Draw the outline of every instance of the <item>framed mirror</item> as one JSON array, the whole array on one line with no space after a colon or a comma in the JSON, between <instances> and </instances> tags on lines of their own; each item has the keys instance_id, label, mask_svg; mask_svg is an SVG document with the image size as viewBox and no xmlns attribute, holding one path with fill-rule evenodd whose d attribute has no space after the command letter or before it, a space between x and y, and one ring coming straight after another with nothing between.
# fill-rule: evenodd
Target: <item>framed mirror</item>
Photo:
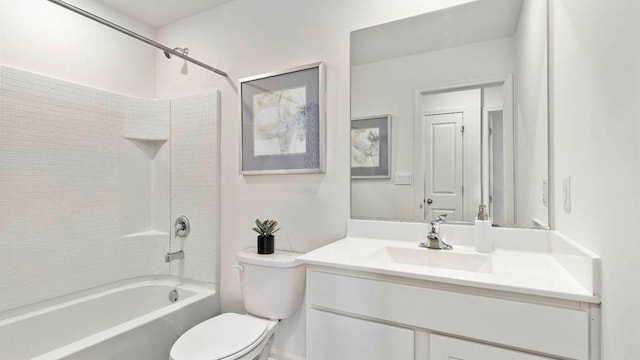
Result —
<instances>
[{"instance_id":1,"label":"framed mirror","mask_svg":"<svg viewBox=\"0 0 640 360\"><path fill-rule=\"evenodd\" d=\"M480 204L487 205L493 223L502 226L549 228L548 166L548 3L542 0L478 0L457 6L352 32L351 37L351 135L352 141L351 218L426 221L447 213L449 221L469 223L474 221ZM375 173L382 162L388 164L388 176L361 176ZM369 121L365 131L362 119L382 119L386 121Z\"/></svg>"}]
</instances>

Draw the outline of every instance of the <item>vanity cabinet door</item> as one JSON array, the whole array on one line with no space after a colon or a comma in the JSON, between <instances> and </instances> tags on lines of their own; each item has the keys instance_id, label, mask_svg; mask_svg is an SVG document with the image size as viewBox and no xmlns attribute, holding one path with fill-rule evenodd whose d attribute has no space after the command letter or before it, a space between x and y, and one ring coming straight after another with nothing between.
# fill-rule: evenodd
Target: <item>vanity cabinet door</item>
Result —
<instances>
[{"instance_id":1,"label":"vanity cabinet door","mask_svg":"<svg viewBox=\"0 0 640 360\"><path fill-rule=\"evenodd\" d=\"M548 360L552 358L543 357L483 344L448 337L439 335L430 335L430 360L524 360Z\"/></svg>"},{"instance_id":2,"label":"vanity cabinet door","mask_svg":"<svg viewBox=\"0 0 640 360\"><path fill-rule=\"evenodd\" d=\"M312 270L308 270L307 285L307 303L310 309L328 309L335 313L353 314L359 317L414 328L429 330L435 333L445 333L469 339L538 352L571 359L589 359L589 313L577 307L558 307L483 295L438 289Z\"/></svg>"},{"instance_id":3,"label":"vanity cabinet door","mask_svg":"<svg viewBox=\"0 0 640 360\"><path fill-rule=\"evenodd\" d=\"M414 334L412 330L380 323L348 317L310 308L307 314L307 360L414 360Z\"/></svg>"}]
</instances>

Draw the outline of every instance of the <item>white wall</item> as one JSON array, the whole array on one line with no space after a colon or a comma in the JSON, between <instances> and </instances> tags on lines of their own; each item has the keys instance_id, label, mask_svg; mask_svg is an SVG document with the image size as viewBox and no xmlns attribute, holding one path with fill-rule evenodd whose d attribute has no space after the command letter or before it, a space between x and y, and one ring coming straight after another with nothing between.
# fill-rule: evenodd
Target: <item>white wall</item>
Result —
<instances>
[{"instance_id":1,"label":"white wall","mask_svg":"<svg viewBox=\"0 0 640 360\"><path fill-rule=\"evenodd\" d=\"M194 57L228 72L237 86L237 79L244 77L288 68L317 61L324 61L327 66L327 171L324 175L239 176L240 101L234 87L225 79L192 65L188 65L188 74L181 74L182 61L178 59L167 60L158 53L157 95L163 98L197 93L215 86L222 91L221 144L222 195L221 200L221 298L223 311L242 311L238 274L232 267L237 250L255 245L256 239L250 228L255 217L277 219L283 228L276 236L276 248L305 252L340 238L345 234L346 220L349 216L349 33L354 30L466 2L462 0L430 0L406 1L402 4L382 0L326 1L301 0L297 1L275 0L271 1L237 0L170 25L159 30L157 40L170 46L187 46ZM305 354L304 320L302 314L281 323L276 348L299 355Z\"/></svg>"},{"instance_id":2,"label":"white wall","mask_svg":"<svg viewBox=\"0 0 640 360\"><path fill-rule=\"evenodd\" d=\"M456 82L506 75L515 71L514 53L515 49L513 38L504 38L467 45L355 66L351 68L352 92L351 90L352 117L358 117L385 114L392 114L392 174L396 171L412 173L413 184L422 183L422 169L414 169L414 92L418 90L430 89L439 84L444 86ZM381 180L358 180L352 182L352 215L357 218L367 217L373 218L413 219L418 203L414 196L413 186L404 186L394 185L392 178ZM373 198L385 199L375 204L367 199ZM479 189L477 198L473 197L476 209L479 198Z\"/></svg>"},{"instance_id":3,"label":"white wall","mask_svg":"<svg viewBox=\"0 0 640 360\"><path fill-rule=\"evenodd\" d=\"M581 243L602 256L602 322L603 360L640 359L640 284L637 277L640 272L639 205L640 105L640 3L636 0L605 1L596 0L553 0L552 88L555 188L554 207L557 230ZM563 212L561 187L564 176L572 177L572 207L570 215Z\"/></svg>"},{"instance_id":4,"label":"white wall","mask_svg":"<svg viewBox=\"0 0 640 360\"><path fill-rule=\"evenodd\" d=\"M516 223L526 225L534 225L534 219L544 224L548 224L548 208L543 202L543 182L548 178L547 79L547 8L546 1L534 0L527 0L523 2L516 36L516 60L515 95L516 142L515 159Z\"/></svg>"},{"instance_id":5,"label":"white wall","mask_svg":"<svg viewBox=\"0 0 640 360\"><path fill-rule=\"evenodd\" d=\"M38 0L22 0L18 1L2 0L0 4L0 64L113 92L142 97L155 97L155 55L157 51L154 48L56 5L48 1ZM87 10L149 38L154 39L156 30L93 0L71 0L72 4Z\"/></svg>"},{"instance_id":6,"label":"white wall","mask_svg":"<svg viewBox=\"0 0 640 360\"><path fill-rule=\"evenodd\" d=\"M483 103L483 107L485 107L494 110L498 110L503 108L504 96L503 89L503 85L494 86L483 88L483 93L482 97Z\"/></svg>"}]
</instances>

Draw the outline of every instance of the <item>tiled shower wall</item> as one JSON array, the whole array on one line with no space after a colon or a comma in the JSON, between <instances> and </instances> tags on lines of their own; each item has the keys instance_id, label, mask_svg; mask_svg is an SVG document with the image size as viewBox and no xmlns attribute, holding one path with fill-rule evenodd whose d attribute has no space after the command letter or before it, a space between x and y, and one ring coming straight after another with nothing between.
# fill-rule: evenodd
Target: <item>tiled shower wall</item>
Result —
<instances>
[{"instance_id":1,"label":"tiled shower wall","mask_svg":"<svg viewBox=\"0 0 640 360\"><path fill-rule=\"evenodd\" d=\"M171 274L190 278L206 282L217 283L217 269L219 226L219 143L219 123L214 119L219 119L219 91L214 91L203 94L171 100L171 218L174 219L181 214L187 215L191 224L191 232L186 239L172 239L171 250L184 249L186 261L172 264Z\"/></svg>"},{"instance_id":2,"label":"tiled shower wall","mask_svg":"<svg viewBox=\"0 0 640 360\"><path fill-rule=\"evenodd\" d=\"M0 250L0 311L6 310L131 277L169 273L170 269L164 262L163 255L169 248L169 235L128 237L124 214L131 205L123 194L123 184L131 182L132 175L124 171L131 145L124 136L153 139L169 136L168 119L169 101L131 98L14 69L0 66ZM211 259L211 264L201 278L215 283L215 260ZM156 155L161 163L169 164L168 142ZM187 207L180 210L203 222L210 217L201 218ZM166 202L158 202L166 208L166 218L169 214L168 193ZM181 174L171 178L176 184L181 184ZM207 251L213 256L216 252L203 245L202 251ZM205 185L214 194L216 183ZM167 218L165 231L169 232L171 220ZM195 189L196 183L188 183L187 189ZM216 237L206 239L215 245ZM192 168L201 168L191 160ZM218 198L205 197L207 202ZM184 262L190 268L187 257Z\"/></svg>"}]
</instances>

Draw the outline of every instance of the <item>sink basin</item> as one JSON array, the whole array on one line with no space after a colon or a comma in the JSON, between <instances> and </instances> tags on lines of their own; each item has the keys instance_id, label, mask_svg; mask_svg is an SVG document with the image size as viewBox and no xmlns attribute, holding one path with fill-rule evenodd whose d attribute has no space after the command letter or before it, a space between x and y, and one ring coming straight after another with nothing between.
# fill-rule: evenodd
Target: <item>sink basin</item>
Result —
<instances>
[{"instance_id":1,"label":"sink basin","mask_svg":"<svg viewBox=\"0 0 640 360\"><path fill-rule=\"evenodd\" d=\"M433 250L421 248L388 247L388 246L376 251L367 257L367 259L402 264L422 266L436 268L442 268L465 271L476 272L491 272L491 258L486 255L466 253L444 250Z\"/></svg>"}]
</instances>

